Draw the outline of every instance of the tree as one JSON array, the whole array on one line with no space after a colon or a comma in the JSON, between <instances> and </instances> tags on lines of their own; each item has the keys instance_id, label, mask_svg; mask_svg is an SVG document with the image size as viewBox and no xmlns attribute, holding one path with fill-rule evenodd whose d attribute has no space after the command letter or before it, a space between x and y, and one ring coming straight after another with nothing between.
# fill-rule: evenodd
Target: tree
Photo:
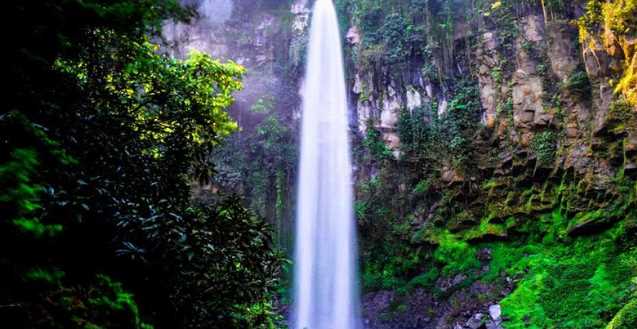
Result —
<instances>
[{"instance_id":1,"label":"tree","mask_svg":"<svg viewBox=\"0 0 637 329\"><path fill-rule=\"evenodd\" d=\"M210 152L237 128L225 110L233 102L232 93L240 88L244 68L231 62L223 64L195 51L184 62L162 55L158 46L151 43L163 19L183 19L188 11L178 7L174 0L114 1L72 1L51 0L34 3L12 3L6 6L11 17L21 18L16 36L9 41L11 58L9 98L0 116L0 182L4 183L0 198L0 317L26 328L148 328L147 321L166 328L227 327L240 326L252 304L263 304L276 280L279 258L270 241L269 228L242 206L237 197L230 198L206 208L191 201L191 184L207 180L214 170L208 162ZM213 279L231 279L234 289L228 290Z\"/></svg>"}]
</instances>

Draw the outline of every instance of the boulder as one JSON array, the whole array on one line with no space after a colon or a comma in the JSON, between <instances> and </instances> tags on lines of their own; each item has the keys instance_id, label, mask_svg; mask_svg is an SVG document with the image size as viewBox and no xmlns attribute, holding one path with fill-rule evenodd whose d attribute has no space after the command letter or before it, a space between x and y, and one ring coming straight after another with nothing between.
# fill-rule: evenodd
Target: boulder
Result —
<instances>
[{"instance_id":1,"label":"boulder","mask_svg":"<svg viewBox=\"0 0 637 329\"><path fill-rule=\"evenodd\" d=\"M489 306L489 314L492 320L495 321L501 321L501 307L499 304L496 304Z\"/></svg>"},{"instance_id":2,"label":"boulder","mask_svg":"<svg viewBox=\"0 0 637 329\"><path fill-rule=\"evenodd\" d=\"M465 327L471 329L478 329L482 326L483 322L484 315L481 313L476 313L466 322Z\"/></svg>"}]
</instances>

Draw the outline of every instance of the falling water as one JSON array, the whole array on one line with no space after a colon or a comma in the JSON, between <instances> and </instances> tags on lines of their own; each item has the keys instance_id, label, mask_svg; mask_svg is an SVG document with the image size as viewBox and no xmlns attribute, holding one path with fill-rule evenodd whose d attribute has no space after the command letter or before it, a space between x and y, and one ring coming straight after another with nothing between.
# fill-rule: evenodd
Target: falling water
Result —
<instances>
[{"instance_id":1,"label":"falling water","mask_svg":"<svg viewBox=\"0 0 637 329\"><path fill-rule=\"evenodd\" d=\"M349 150L346 95L340 38L336 13L331 0L317 0L314 6L310 34L306 77L303 91L300 177L296 233L294 310L293 321L296 329L359 329L357 318L358 296L355 281L355 231L352 207L351 167Z\"/></svg>"}]
</instances>

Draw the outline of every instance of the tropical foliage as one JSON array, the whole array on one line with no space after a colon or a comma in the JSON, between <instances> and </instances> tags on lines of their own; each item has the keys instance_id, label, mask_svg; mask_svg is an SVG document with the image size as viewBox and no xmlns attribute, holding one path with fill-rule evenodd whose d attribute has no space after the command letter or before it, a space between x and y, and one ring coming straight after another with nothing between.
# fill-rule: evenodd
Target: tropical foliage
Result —
<instances>
[{"instance_id":1,"label":"tropical foliage","mask_svg":"<svg viewBox=\"0 0 637 329\"><path fill-rule=\"evenodd\" d=\"M221 63L197 51L184 60L169 59L153 42L163 19L187 19L189 12L172 0L120 1L48 1L12 3L5 6L8 15L19 19L8 46L12 63L6 77L10 94L0 116L0 179L3 189L0 195L0 274L0 312L3 322L26 328L209 328L272 326L269 296L276 282L280 257L273 248L268 226L243 207L238 197L222 196L212 203L194 203L191 196L192 185L209 181L213 172L209 156L237 126L227 112L245 69L235 63Z\"/></svg>"}]
</instances>

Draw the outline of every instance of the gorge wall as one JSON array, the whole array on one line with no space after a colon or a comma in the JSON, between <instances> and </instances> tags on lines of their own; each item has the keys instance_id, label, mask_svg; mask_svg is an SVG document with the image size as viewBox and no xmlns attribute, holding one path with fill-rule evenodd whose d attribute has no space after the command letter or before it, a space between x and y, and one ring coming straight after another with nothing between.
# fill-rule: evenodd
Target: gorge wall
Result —
<instances>
[{"instance_id":1,"label":"gorge wall","mask_svg":"<svg viewBox=\"0 0 637 329\"><path fill-rule=\"evenodd\" d=\"M166 23L163 29L165 49L174 56L183 57L193 50L202 51L222 60L234 61L246 67L247 73L243 80L244 89L235 95L235 103L230 110L233 117L239 124L241 131L231 136L210 161L215 172L213 181L196 188L196 195L202 199L215 196L218 191L245 195L251 208L273 225L277 242L284 250L289 250L292 241L291 230L297 162L298 127L300 115L300 100L299 91L303 68L310 12L305 1L251 0L183 0L183 4L193 9L196 14L189 23Z\"/></svg>"},{"instance_id":2,"label":"gorge wall","mask_svg":"<svg viewBox=\"0 0 637 329\"><path fill-rule=\"evenodd\" d=\"M370 328L549 328L603 328L629 300L634 287L623 280L636 275L634 266L620 260L634 258L637 158L637 104L635 100L635 2L625 1L424 1L356 1L340 2L349 22L346 37L349 44L351 97L356 113L356 129L359 136L357 213L362 239L363 285L367 290L365 311ZM623 287L611 294L603 285ZM590 296L605 295L604 303Z\"/></svg>"},{"instance_id":3,"label":"gorge wall","mask_svg":"<svg viewBox=\"0 0 637 329\"><path fill-rule=\"evenodd\" d=\"M633 328L637 314L634 279L637 275L636 227L637 223L637 3L630 0L603 1L519 0L336 0L346 50L357 195L356 211L359 227L365 325L370 328ZM245 65L249 72L233 113L244 130L229 141L231 147L214 159L220 174L210 189L240 190L248 194L252 207L268 218L278 232L280 246L289 247L295 181L299 99L298 90L302 81L305 41L311 1L283 1L211 0L191 3L216 14L200 17L190 26L171 26L164 30L180 52L190 46Z\"/></svg>"}]
</instances>

